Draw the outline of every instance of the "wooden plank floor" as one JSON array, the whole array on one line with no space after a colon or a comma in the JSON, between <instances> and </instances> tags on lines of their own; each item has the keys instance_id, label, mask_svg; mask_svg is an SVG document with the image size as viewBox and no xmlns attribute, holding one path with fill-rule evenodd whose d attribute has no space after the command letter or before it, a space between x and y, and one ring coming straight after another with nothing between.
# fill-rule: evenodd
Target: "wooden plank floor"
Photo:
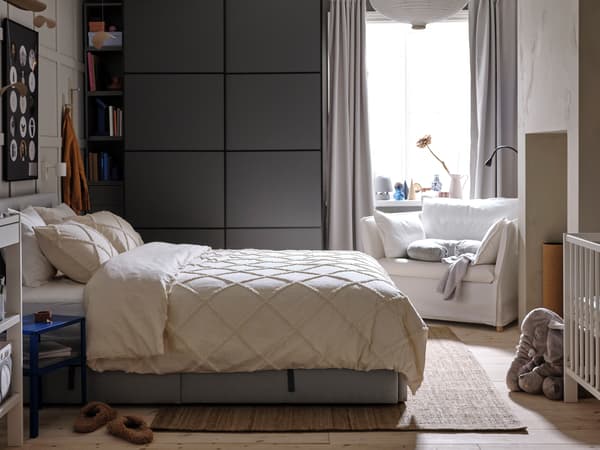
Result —
<instances>
[{"instance_id":1,"label":"wooden plank floor","mask_svg":"<svg viewBox=\"0 0 600 450\"><path fill-rule=\"evenodd\" d=\"M481 450L522 449L528 450L541 449L550 450L600 448L600 402L588 398L575 405L549 401L542 397L508 393L504 384L505 372L513 356L514 348L518 340L518 330L515 324L501 334L488 327L460 325L452 325L453 330L466 343L485 369L516 414L528 428L527 434L408 432L321 433L291 433L279 434L257 433L250 434L236 433L156 433L154 442L148 448L158 450L211 449L264 449L273 450L279 446L287 450L300 449L361 449L366 448L399 449ZM47 408L41 412L40 438L26 441L25 449L43 449L88 450L144 448L124 443L111 436L103 429L88 435L75 435L71 430L73 420L77 413L77 408ZM150 421L157 409L149 407L119 408L120 412L140 414ZM1 432L0 449L4 444L4 431Z\"/></svg>"}]
</instances>

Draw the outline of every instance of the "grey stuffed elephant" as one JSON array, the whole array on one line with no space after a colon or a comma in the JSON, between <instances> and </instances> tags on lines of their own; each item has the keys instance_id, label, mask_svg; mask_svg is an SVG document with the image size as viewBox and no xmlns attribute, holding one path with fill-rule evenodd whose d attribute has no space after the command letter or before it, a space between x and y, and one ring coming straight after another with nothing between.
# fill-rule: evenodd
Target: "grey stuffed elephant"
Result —
<instances>
[{"instance_id":1,"label":"grey stuffed elephant","mask_svg":"<svg viewBox=\"0 0 600 450\"><path fill-rule=\"evenodd\" d=\"M545 394L549 399L558 400L563 397L563 332L564 326L562 318L557 314L547 309L539 308L531 311L524 319L521 326L521 336L515 357L506 376L507 387L512 391L522 391L533 394Z\"/></svg>"}]
</instances>

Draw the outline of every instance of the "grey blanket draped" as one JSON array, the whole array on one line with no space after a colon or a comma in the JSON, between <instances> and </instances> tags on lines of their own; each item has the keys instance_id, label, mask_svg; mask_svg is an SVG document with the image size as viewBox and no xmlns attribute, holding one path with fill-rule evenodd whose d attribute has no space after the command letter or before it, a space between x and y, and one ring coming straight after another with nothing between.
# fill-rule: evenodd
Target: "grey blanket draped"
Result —
<instances>
[{"instance_id":1,"label":"grey blanket draped","mask_svg":"<svg viewBox=\"0 0 600 450\"><path fill-rule=\"evenodd\" d=\"M437 288L438 292L443 294L444 300L451 300L459 291L463 280L468 270L469 266L476 256L471 253L467 253L458 256L454 256L442 259L444 260L442 261L450 265L444 277L440 281Z\"/></svg>"}]
</instances>

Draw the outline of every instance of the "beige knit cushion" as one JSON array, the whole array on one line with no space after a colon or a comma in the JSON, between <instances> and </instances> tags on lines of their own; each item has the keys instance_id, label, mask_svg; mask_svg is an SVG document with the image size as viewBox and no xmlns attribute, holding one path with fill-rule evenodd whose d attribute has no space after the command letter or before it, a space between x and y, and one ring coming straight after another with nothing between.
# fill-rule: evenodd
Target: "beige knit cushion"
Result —
<instances>
[{"instance_id":1,"label":"beige knit cushion","mask_svg":"<svg viewBox=\"0 0 600 450\"><path fill-rule=\"evenodd\" d=\"M62 203L57 206L52 208L44 207L34 207L35 211L39 214L46 224L47 225L55 224L60 223L77 215L67 204Z\"/></svg>"},{"instance_id":2,"label":"beige knit cushion","mask_svg":"<svg viewBox=\"0 0 600 450\"><path fill-rule=\"evenodd\" d=\"M110 241L116 250L120 253L130 250L143 245L143 241L141 237L125 219L108 211L102 211L94 213L72 219L72 220L90 226L99 232Z\"/></svg>"},{"instance_id":3,"label":"beige knit cushion","mask_svg":"<svg viewBox=\"0 0 600 450\"><path fill-rule=\"evenodd\" d=\"M96 271L107 261L118 253L111 243L101 234L94 229L83 224L71 221L64 222L64 223L34 228L42 252L57 269L73 280L82 283L86 283Z\"/></svg>"}]
</instances>

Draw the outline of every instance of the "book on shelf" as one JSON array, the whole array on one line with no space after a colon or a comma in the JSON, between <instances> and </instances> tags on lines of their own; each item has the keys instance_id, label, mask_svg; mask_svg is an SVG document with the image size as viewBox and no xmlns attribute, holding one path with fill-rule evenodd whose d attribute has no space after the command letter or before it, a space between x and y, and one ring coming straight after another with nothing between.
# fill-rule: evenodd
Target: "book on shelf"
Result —
<instances>
[{"instance_id":1,"label":"book on shelf","mask_svg":"<svg viewBox=\"0 0 600 450\"><path fill-rule=\"evenodd\" d=\"M96 72L95 55L89 51L87 54L88 71L89 91L94 93L96 90Z\"/></svg>"},{"instance_id":2,"label":"book on shelf","mask_svg":"<svg viewBox=\"0 0 600 450\"><path fill-rule=\"evenodd\" d=\"M38 359L63 358L69 357L73 354L71 347L69 347L54 341L49 341L43 340L39 343L38 354ZM25 361L30 361L30 356L28 352L24 351L23 357Z\"/></svg>"},{"instance_id":3,"label":"book on shelf","mask_svg":"<svg viewBox=\"0 0 600 450\"><path fill-rule=\"evenodd\" d=\"M102 99L96 99L97 107L97 125L96 134L99 136L105 136L118 137L122 136L122 124L123 110L119 107L112 105L107 105Z\"/></svg>"},{"instance_id":4,"label":"book on shelf","mask_svg":"<svg viewBox=\"0 0 600 450\"><path fill-rule=\"evenodd\" d=\"M111 105L108 106L109 127L109 136L115 136L114 121L113 117L114 107Z\"/></svg>"},{"instance_id":5,"label":"book on shelf","mask_svg":"<svg viewBox=\"0 0 600 450\"><path fill-rule=\"evenodd\" d=\"M88 24L88 31L91 32L100 32L105 31L105 22L103 21L89 21Z\"/></svg>"},{"instance_id":6,"label":"book on shelf","mask_svg":"<svg viewBox=\"0 0 600 450\"><path fill-rule=\"evenodd\" d=\"M88 177L90 182L117 181L121 180L121 170L120 166L112 155L107 152L90 152L88 159Z\"/></svg>"},{"instance_id":7,"label":"book on shelf","mask_svg":"<svg viewBox=\"0 0 600 450\"><path fill-rule=\"evenodd\" d=\"M108 108L106 104L102 99L96 98L97 111L96 120L97 118L96 130L96 135L101 136L107 135L107 130L106 121Z\"/></svg>"}]
</instances>

